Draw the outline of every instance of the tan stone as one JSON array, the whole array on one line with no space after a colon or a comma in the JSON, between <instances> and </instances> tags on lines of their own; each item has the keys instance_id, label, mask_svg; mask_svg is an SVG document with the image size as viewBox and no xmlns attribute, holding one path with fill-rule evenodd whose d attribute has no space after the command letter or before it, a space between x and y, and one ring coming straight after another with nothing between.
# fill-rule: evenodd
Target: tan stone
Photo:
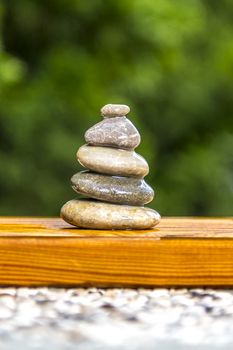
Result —
<instances>
[{"instance_id":1,"label":"tan stone","mask_svg":"<svg viewBox=\"0 0 233 350\"><path fill-rule=\"evenodd\" d=\"M104 117L108 118L115 117L119 117L127 115L130 111L130 110L129 106L121 104L107 104L101 108L101 115Z\"/></svg>"},{"instance_id":2,"label":"tan stone","mask_svg":"<svg viewBox=\"0 0 233 350\"><path fill-rule=\"evenodd\" d=\"M112 204L97 201L81 200L71 200L64 205L61 210L61 217L68 223L81 228L102 229L148 229L153 227L159 223L160 219L160 215L154 210L149 208Z\"/></svg>"},{"instance_id":3,"label":"tan stone","mask_svg":"<svg viewBox=\"0 0 233 350\"><path fill-rule=\"evenodd\" d=\"M128 151L120 149L110 148L105 147L84 145L85 146L80 147L77 153L77 158L81 165L95 172L106 174L124 176L143 177L147 175L149 171L149 166L144 158L133 151Z\"/></svg>"}]
</instances>

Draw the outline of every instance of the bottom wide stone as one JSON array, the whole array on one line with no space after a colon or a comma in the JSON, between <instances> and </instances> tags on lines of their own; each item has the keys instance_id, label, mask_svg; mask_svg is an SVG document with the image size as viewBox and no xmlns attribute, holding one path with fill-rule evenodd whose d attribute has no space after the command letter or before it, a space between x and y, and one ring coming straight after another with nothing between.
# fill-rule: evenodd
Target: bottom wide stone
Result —
<instances>
[{"instance_id":1,"label":"bottom wide stone","mask_svg":"<svg viewBox=\"0 0 233 350\"><path fill-rule=\"evenodd\" d=\"M103 202L88 200L69 200L61 209L61 218L70 224L81 228L102 229L148 229L153 227L159 223L160 219L160 215L154 210L149 208L123 205L111 204Z\"/></svg>"}]
</instances>

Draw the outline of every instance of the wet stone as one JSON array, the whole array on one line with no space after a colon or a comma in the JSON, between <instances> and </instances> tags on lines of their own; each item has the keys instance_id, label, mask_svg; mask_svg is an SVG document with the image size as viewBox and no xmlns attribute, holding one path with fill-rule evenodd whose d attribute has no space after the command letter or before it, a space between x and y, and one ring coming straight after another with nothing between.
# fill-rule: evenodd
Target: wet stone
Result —
<instances>
[{"instance_id":1,"label":"wet stone","mask_svg":"<svg viewBox=\"0 0 233 350\"><path fill-rule=\"evenodd\" d=\"M105 147L84 145L85 146L80 147L77 153L77 158L81 165L88 169L98 173L113 175L133 177L137 177L142 178L147 175L149 171L149 167L145 159L134 151L128 151L120 149L110 148Z\"/></svg>"},{"instance_id":2,"label":"wet stone","mask_svg":"<svg viewBox=\"0 0 233 350\"><path fill-rule=\"evenodd\" d=\"M107 104L101 108L101 115L104 117L110 118L113 117L121 117L127 115L130 111L130 110L129 106L121 104Z\"/></svg>"},{"instance_id":3,"label":"wet stone","mask_svg":"<svg viewBox=\"0 0 233 350\"><path fill-rule=\"evenodd\" d=\"M105 119L92 127L86 131L85 135L85 139L88 144L93 145L105 146L114 147L125 149L129 149L134 150L140 143L140 135L138 131L134 125L125 117L117 117L115 118Z\"/></svg>"},{"instance_id":4,"label":"wet stone","mask_svg":"<svg viewBox=\"0 0 233 350\"><path fill-rule=\"evenodd\" d=\"M154 192L152 188L142 179L122 177L118 176L111 176L88 172L89 171L83 171L74 175L71 179L72 187L75 191L88 197L108 202L131 205L143 205L148 203L152 201L154 196Z\"/></svg>"},{"instance_id":5,"label":"wet stone","mask_svg":"<svg viewBox=\"0 0 233 350\"><path fill-rule=\"evenodd\" d=\"M149 208L106 203L92 200L71 200L64 205L61 210L61 217L67 222L78 227L94 229L148 229L153 227L159 223L160 219L160 215L156 211Z\"/></svg>"}]
</instances>

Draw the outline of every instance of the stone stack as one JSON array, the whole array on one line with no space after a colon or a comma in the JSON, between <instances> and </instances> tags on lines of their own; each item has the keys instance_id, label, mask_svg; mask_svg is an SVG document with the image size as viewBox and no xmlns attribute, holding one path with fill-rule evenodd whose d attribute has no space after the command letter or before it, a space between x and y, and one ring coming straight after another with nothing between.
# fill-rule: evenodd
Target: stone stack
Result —
<instances>
[{"instance_id":1,"label":"stone stack","mask_svg":"<svg viewBox=\"0 0 233 350\"><path fill-rule=\"evenodd\" d=\"M67 222L78 227L97 229L146 229L154 227L160 220L160 215L154 210L143 206L152 201L154 197L154 190L145 182L144 178L149 172L149 168L145 159L134 151L141 141L140 135L135 127L126 117L130 110L129 106L114 104L107 104L100 110L104 120L88 129L85 135L86 144L80 147L77 153L77 158L80 164L87 169L76 174L71 178L72 188L78 193L88 198L86 199L75 199L68 202L61 208L61 217Z\"/></svg>"}]
</instances>

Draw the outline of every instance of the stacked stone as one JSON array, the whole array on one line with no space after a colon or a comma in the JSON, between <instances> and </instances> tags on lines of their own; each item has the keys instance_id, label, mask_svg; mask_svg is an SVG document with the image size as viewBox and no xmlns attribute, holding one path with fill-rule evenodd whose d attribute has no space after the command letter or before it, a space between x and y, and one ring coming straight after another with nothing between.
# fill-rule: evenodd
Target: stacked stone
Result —
<instances>
[{"instance_id":1,"label":"stacked stone","mask_svg":"<svg viewBox=\"0 0 233 350\"><path fill-rule=\"evenodd\" d=\"M80 164L88 170L82 171L76 174L71 178L72 188L78 193L84 195L88 199L76 199L68 202L61 208L61 217L67 222L78 227L98 229L146 229L154 227L160 220L160 215L154 210L143 206L152 201L154 197L154 190L145 182L144 178L149 172L149 168L145 159L133 150L140 144L141 139L140 135L135 127L126 117L130 110L129 106L114 104L107 104L100 110L104 120L88 129L85 135L86 144L80 147L77 153L77 158Z\"/></svg>"}]
</instances>

